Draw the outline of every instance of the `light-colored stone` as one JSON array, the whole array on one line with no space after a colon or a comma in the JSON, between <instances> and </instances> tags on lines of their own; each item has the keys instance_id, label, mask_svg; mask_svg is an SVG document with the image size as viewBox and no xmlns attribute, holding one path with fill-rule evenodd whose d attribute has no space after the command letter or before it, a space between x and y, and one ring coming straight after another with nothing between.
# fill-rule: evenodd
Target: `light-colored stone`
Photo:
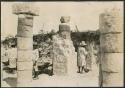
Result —
<instances>
[{"instance_id":1,"label":"light-colored stone","mask_svg":"<svg viewBox=\"0 0 125 88\"><path fill-rule=\"evenodd\" d=\"M25 2L21 2L17 4L14 4L13 7L13 13L17 15L18 15L18 23L17 38L17 43L18 57L17 62L18 60L17 65L17 87L21 87L25 85L27 83L31 82L32 80L32 68L33 64L32 59L34 58L33 55L33 51L32 53L33 47L33 33L32 35L33 29L32 31L33 23L33 16L37 16L38 14L38 7L37 9L34 5L34 3ZM20 62L21 61L23 62Z\"/></svg>"},{"instance_id":2,"label":"light-colored stone","mask_svg":"<svg viewBox=\"0 0 125 88\"><path fill-rule=\"evenodd\" d=\"M12 10L13 8L13 13L18 15L19 14L28 14L36 16L39 14L39 8L34 6L33 4L24 2L25 3L18 3L13 5Z\"/></svg>"},{"instance_id":3,"label":"light-colored stone","mask_svg":"<svg viewBox=\"0 0 125 88\"><path fill-rule=\"evenodd\" d=\"M32 50L18 50L17 54L18 56L17 62L18 61L31 61L33 57L32 58L33 53L32 55Z\"/></svg>"},{"instance_id":4,"label":"light-colored stone","mask_svg":"<svg viewBox=\"0 0 125 88\"><path fill-rule=\"evenodd\" d=\"M23 62L17 62L17 67L18 71L21 70L32 70L33 68L33 63L34 62L30 61L25 62L27 61Z\"/></svg>"},{"instance_id":5,"label":"light-colored stone","mask_svg":"<svg viewBox=\"0 0 125 88\"><path fill-rule=\"evenodd\" d=\"M18 37L17 40L17 46L18 50L22 50L22 49L26 50L27 49L28 50L32 50L33 48L33 39L31 38Z\"/></svg>"},{"instance_id":6,"label":"light-colored stone","mask_svg":"<svg viewBox=\"0 0 125 88\"><path fill-rule=\"evenodd\" d=\"M103 72L103 87L123 87L123 73L122 72L120 73L113 73Z\"/></svg>"},{"instance_id":7,"label":"light-colored stone","mask_svg":"<svg viewBox=\"0 0 125 88\"><path fill-rule=\"evenodd\" d=\"M101 33L105 33L114 32L112 33L117 32L123 32L123 17L119 12L119 10L111 10L111 11L103 13L100 15L100 23L99 21L100 25Z\"/></svg>"},{"instance_id":8,"label":"light-colored stone","mask_svg":"<svg viewBox=\"0 0 125 88\"><path fill-rule=\"evenodd\" d=\"M77 61L77 56L75 52L75 47L74 49L73 42L72 43L71 39L67 38L69 39L65 39L58 35L54 35L56 36L53 36L53 73L56 75L66 75L75 73L77 69L77 63L76 59Z\"/></svg>"},{"instance_id":9,"label":"light-colored stone","mask_svg":"<svg viewBox=\"0 0 125 88\"><path fill-rule=\"evenodd\" d=\"M17 78L18 76L17 80L17 84L23 83L27 83L32 81L32 70L26 70L22 71L17 71Z\"/></svg>"},{"instance_id":10,"label":"light-colored stone","mask_svg":"<svg viewBox=\"0 0 125 88\"><path fill-rule=\"evenodd\" d=\"M112 72L123 72L123 61L124 63L123 58L123 53L106 53L102 54L101 58L102 56L102 69L103 71Z\"/></svg>"},{"instance_id":11,"label":"light-colored stone","mask_svg":"<svg viewBox=\"0 0 125 88\"><path fill-rule=\"evenodd\" d=\"M112 33L114 34L111 33L109 34L103 34L100 36L100 40L101 44L100 45L104 53L105 52L112 52L110 53L115 52L113 53L117 52L115 53L119 52L123 52L123 37L122 33L114 33L116 34Z\"/></svg>"},{"instance_id":12,"label":"light-colored stone","mask_svg":"<svg viewBox=\"0 0 125 88\"><path fill-rule=\"evenodd\" d=\"M114 9L108 12L104 12L106 13L101 14L100 19L100 29L101 37L100 35L101 56L101 71L103 72L99 72L102 74L100 74L100 78L102 82L102 86L105 87L119 87L123 86L123 20L120 15L117 9Z\"/></svg>"}]
</instances>

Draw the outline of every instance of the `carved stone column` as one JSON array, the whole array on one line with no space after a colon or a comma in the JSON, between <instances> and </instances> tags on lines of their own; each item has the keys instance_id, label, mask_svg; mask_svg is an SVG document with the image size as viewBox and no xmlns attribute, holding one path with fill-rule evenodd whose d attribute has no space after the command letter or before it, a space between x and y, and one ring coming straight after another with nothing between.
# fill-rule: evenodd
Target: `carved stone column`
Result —
<instances>
[{"instance_id":1,"label":"carved stone column","mask_svg":"<svg viewBox=\"0 0 125 88\"><path fill-rule=\"evenodd\" d=\"M113 87L119 86L123 86L123 19L121 15L120 14L118 9L113 9L111 10L101 14L100 17L100 28L101 34L100 39L101 55L101 62L102 78L102 86L107 87L107 86L110 87L111 85L111 87L115 86Z\"/></svg>"},{"instance_id":2,"label":"carved stone column","mask_svg":"<svg viewBox=\"0 0 125 88\"><path fill-rule=\"evenodd\" d=\"M14 4L13 7L13 13L17 15L18 15L18 20L17 35L17 85L18 87L23 86L28 83L32 81L32 70L33 66L32 59L33 43L33 16L37 16L38 14L38 10L35 9L32 4L24 3L20 3L22 4Z\"/></svg>"}]
</instances>

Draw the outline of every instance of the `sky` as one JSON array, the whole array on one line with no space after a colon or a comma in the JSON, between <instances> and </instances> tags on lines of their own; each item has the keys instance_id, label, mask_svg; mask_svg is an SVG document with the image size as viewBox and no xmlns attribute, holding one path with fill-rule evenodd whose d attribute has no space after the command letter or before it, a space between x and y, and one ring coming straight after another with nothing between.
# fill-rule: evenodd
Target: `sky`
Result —
<instances>
[{"instance_id":1,"label":"sky","mask_svg":"<svg viewBox=\"0 0 125 88\"><path fill-rule=\"evenodd\" d=\"M100 29L99 28L99 15L106 9L111 9L115 7L121 10L121 14L123 14L123 2L118 1L98 2L92 2L88 1L90 2L85 1L87 2L33 2L38 8L39 6L39 16L35 16L34 18L33 29L33 34L37 34L42 29L47 32L51 31L51 29L58 30L59 30L59 28L60 20L61 16L70 16L71 18L70 25L71 23L71 30L75 30L75 26L76 24L79 30L79 31L94 30ZM17 33L17 24L18 16L12 13L12 5L20 2L1 2L1 36L5 37L9 35L11 35L15 36Z\"/></svg>"}]
</instances>

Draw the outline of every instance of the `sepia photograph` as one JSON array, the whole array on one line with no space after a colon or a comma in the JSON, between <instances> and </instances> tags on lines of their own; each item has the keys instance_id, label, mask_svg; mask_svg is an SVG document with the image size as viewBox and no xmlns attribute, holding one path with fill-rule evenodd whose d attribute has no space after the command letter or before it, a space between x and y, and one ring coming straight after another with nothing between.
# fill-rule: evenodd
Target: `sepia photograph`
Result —
<instances>
[{"instance_id":1,"label":"sepia photograph","mask_svg":"<svg viewBox=\"0 0 125 88\"><path fill-rule=\"evenodd\" d=\"M1 87L123 87L124 85L124 49L124 28L124 21L123 23L124 15L124 7L123 9L124 1L62 1L33 1L19 1L21 2L15 1L11 2L3 1L1 3Z\"/></svg>"}]
</instances>

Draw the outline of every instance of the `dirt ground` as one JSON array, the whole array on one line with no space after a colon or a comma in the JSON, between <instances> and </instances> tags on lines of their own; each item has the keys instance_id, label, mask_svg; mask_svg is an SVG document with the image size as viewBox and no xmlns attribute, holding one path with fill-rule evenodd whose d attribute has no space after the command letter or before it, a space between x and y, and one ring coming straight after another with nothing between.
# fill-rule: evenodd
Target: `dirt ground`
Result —
<instances>
[{"instance_id":1,"label":"dirt ground","mask_svg":"<svg viewBox=\"0 0 125 88\"><path fill-rule=\"evenodd\" d=\"M90 86L98 87L98 67L95 65L94 64L92 71L91 71L87 73L80 74L76 72L76 73L71 74L64 76L55 76L57 75L50 76L47 74L41 74L39 75L39 79L37 80L32 80L32 82L24 84L26 85L24 86L31 87L92 87ZM17 74L15 73L16 74L11 74L7 72L5 71L7 70L3 70L1 75L2 75L1 77L2 87L16 87Z\"/></svg>"}]
</instances>

